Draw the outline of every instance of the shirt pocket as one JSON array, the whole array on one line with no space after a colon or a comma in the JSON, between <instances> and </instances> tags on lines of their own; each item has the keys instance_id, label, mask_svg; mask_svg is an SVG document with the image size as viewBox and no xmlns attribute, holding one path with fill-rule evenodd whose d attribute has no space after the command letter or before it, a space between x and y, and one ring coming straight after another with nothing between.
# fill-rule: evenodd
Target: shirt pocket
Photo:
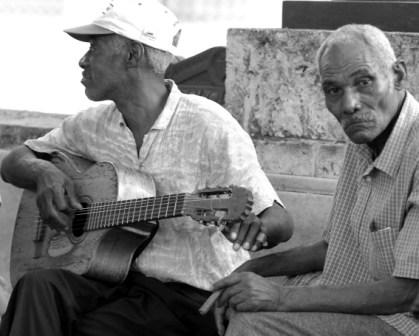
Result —
<instances>
[{"instance_id":1,"label":"shirt pocket","mask_svg":"<svg viewBox=\"0 0 419 336\"><path fill-rule=\"evenodd\" d=\"M391 227L387 227L374 231L369 232L370 237L369 265L369 269L374 280L380 280L391 277L395 264L394 251L394 247L398 232L397 230Z\"/></svg>"}]
</instances>

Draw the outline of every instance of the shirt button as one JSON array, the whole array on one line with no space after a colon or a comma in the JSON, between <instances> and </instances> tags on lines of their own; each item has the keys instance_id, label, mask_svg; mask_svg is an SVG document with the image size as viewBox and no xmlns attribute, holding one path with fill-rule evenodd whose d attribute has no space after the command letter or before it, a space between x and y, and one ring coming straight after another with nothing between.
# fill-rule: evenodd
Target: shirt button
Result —
<instances>
[{"instance_id":1,"label":"shirt button","mask_svg":"<svg viewBox=\"0 0 419 336\"><path fill-rule=\"evenodd\" d=\"M372 180L370 176L366 176L368 177L365 177L365 182L367 183L371 183L371 179Z\"/></svg>"},{"instance_id":2,"label":"shirt button","mask_svg":"<svg viewBox=\"0 0 419 336\"><path fill-rule=\"evenodd\" d=\"M120 127L124 127L126 125L122 122L120 122Z\"/></svg>"}]
</instances>

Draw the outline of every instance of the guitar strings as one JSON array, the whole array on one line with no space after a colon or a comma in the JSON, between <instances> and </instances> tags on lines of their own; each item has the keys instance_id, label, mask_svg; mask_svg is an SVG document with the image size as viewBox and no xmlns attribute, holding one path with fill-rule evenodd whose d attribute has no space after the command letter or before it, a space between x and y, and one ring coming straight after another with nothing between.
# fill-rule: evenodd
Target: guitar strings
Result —
<instances>
[{"instance_id":1,"label":"guitar strings","mask_svg":"<svg viewBox=\"0 0 419 336\"><path fill-rule=\"evenodd\" d=\"M154 197L137 199L117 201L110 201L91 203L88 207L75 211L79 214L90 213L92 209L95 210L99 209L108 208L114 206L114 208L121 207L123 208L127 206L132 206L135 202L134 206L138 204L142 207L145 206L145 207L150 206L153 204L160 204L160 202L174 202L188 198L187 194L170 194L172 195L167 195L159 197ZM196 199L199 200L199 198Z\"/></svg>"},{"instance_id":2,"label":"guitar strings","mask_svg":"<svg viewBox=\"0 0 419 336\"><path fill-rule=\"evenodd\" d=\"M187 201L188 203L201 202L202 198L190 196L184 195L186 194L181 194L182 197L179 197L175 199L161 199L160 201L154 202L150 204L148 200L153 199L130 200L107 202L92 203L91 206L81 209L76 211L75 216L83 216L89 214L94 214L101 213L110 209L110 211L115 211L135 209L146 209L150 207L156 210L160 207L169 205L170 203L177 202L183 202ZM173 205L176 206L176 204Z\"/></svg>"},{"instance_id":3,"label":"guitar strings","mask_svg":"<svg viewBox=\"0 0 419 336\"><path fill-rule=\"evenodd\" d=\"M121 210L123 210L122 219L122 225L126 219L128 224L129 222L142 221L156 219L160 217L161 208L168 206L167 209L162 210L167 214L171 214L169 217L179 216L181 213L176 214L176 209L179 205L177 203L183 203L192 204L195 202L202 202L201 198L186 194L173 194L178 196L174 200L172 195L168 195L162 196L159 201L152 204L145 203L154 198L149 198L130 200L91 203L91 205L80 210L77 210L73 218L73 229L80 229L85 227L86 225L89 226L89 220L83 220L87 215L91 216L104 214L108 215L105 219L99 218L102 222L98 223L93 223L90 228L91 230L103 227L108 227L117 224L110 223L106 223L107 219L116 219L115 216L119 220ZM146 213L144 219L141 219L141 212L145 209L146 211L150 210L150 217L149 219ZM181 210L185 208L185 204L183 204ZM169 204L174 202L177 204Z\"/></svg>"},{"instance_id":4,"label":"guitar strings","mask_svg":"<svg viewBox=\"0 0 419 336\"><path fill-rule=\"evenodd\" d=\"M102 213L107 211L107 208L111 207L110 203L106 203L105 205L92 207L85 207L79 210L76 210L74 217L82 216L92 214ZM141 210L144 208L150 207L152 206L147 204L138 206L132 204L127 207L120 205L113 207L111 211L116 211L133 208ZM190 199L185 198L178 201L183 202L187 201L189 205L195 202L202 202L201 198L192 199L191 197ZM41 217L39 216L22 216L19 218L32 219L36 219ZM168 204L161 203L163 207ZM157 210L155 204L154 211ZM99 203L90 203L93 204L101 204ZM118 202L125 202L123 201L115 201ZM95 211L90 211L93 209ZM174 207L177 205L173 205Z\"/></svg>"},{"instance_id":5,"label":"guitar strings","mask_svg":"<svg viewBox=\"0 0 419 336\"><path fill-rule=\"evenodd\" d=\"M140 206L132 205L133 201L125 203L129 207L123 207L123 204L115 203L117 206L112 207L103 211L103 206L96 207L96 210L89 214L92 221L87 221L88 228L94 229L98 226L106 226L104 227L115 225L115 219L117 224L126 222L128 223L137 221L180 216L182 215L182 210L186 209L188 205L201 201L201 199L191 196L187 196L182 198L170 201L169 199L158 202L152 205L140 203ZM102 214L106 215L106 218L99 217L95 218L94 215L102 215ZM73 227L77 224L78 220L83 218L77 217L73 226ZM166 214L163 217L162 214ZM84 223L81 224L83 227Z\"/></svg>"}]
</instances>

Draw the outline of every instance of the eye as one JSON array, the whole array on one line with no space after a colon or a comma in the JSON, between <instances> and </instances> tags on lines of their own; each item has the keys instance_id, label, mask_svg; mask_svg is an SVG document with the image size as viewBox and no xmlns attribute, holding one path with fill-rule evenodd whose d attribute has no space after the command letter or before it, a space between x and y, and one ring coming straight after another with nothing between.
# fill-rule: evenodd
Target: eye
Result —
<instances>
[{"instance_id":1,"label":"eye","mask_svg":"<svg viewBox=\"0 0 419 336\"><path fill-rule=\"evenodd\" d=\"M341 92L341 88L332 86L327 87L323 88L324 93L328 96L333 96L331 97L338 96Z\"/></svg>"},{"instance_id":2,"label":"eye","mask_svg":"<svg viewBox=\"0 0 419 336\"><path fill-rule=\"evenodd\" d=\"M96 45L93 41L90 43L89 50L90 53L95 51L96 49Z\"/></svg>"},{"instance_id":3,"label":"eye","mask_svg":"<svg viewBox=\"0 0 419 336\"><path fill-rule=\"evenodd\" d=\"M373 82L371 78L363 78L358 81L357 82L357 86L362 87L369 87L372 83Z\"/></svg>"}]
</instances>

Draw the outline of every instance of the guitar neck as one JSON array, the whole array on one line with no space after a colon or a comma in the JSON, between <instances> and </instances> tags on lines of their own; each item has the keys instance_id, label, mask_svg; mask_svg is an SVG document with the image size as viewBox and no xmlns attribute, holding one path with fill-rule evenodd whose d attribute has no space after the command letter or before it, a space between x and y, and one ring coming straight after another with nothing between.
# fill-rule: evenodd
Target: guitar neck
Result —
<instances>
[{"instance_id":1,"label":"guitar neck","mask_svg":"<svg viewBox=\"0 0 419 336\"><path fill-rule=\"evenodd\" d=\"M160 219L178 217L183 215L186 193L174 194L156 197L109 202L92 203L86 208L79 210L75 213L74 224L80 223L84 223L84 231L90 231L114 227L131 224L142 221L156 220Z\"/></svg>"}]
</instances>

